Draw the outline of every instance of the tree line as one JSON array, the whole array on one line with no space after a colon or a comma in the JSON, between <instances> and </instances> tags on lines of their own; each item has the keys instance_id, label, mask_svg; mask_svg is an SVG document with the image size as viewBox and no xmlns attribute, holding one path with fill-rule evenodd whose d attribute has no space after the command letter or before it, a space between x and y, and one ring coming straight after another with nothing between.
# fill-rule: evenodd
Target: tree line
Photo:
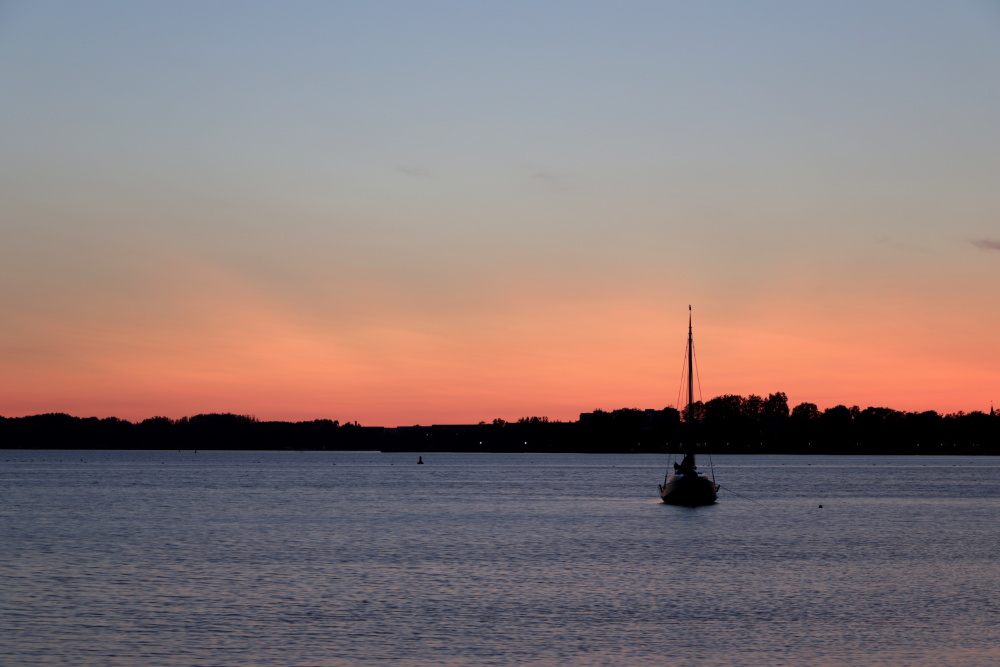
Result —
<instances>
[{"instance_id":1,"label":"tree line","mask_svg":"<svg viewBox=\"0 0 1000 667\"><path fill-rule=\"evenodd\" d=\"M580 420L563 422L533 415L509 422L500 418L469 425L442 425L383 428L325 419L297 422L261 421L251 415L207 413L179 419L156 417L136 422L115 418L82 418L59 413L0 419L0 448L133 449L273 449L423 451L500 451L654 453L692 448L711 453L920 454L969 454L1000 455L1000 417L993 412L940 414L934 411L904 412L882 407L835 406L821 411L814 403L801 403L790 409L784 392L762 396L725 395L691 405L682 412L670 407L653 410L626 408L580 414Z\"/></svg>"},{"instance_id":2,"label":"tree line","mask_svg":"<svg viewBox=\"0 0 1000 667\"><path fill-rule=\"evenodd\" d=\"M800 403L789 410L786 395L780 391L767 397L726 395L692 405L687 416L694 439L722 451L764 449L768 451L795 453L945 453L1000 454L1000 420L991 408L990 414L980 411L943 414L934 411L906 412L884 407L833 406L822 411L813 403Z\"/></svg>"}]
</instances>

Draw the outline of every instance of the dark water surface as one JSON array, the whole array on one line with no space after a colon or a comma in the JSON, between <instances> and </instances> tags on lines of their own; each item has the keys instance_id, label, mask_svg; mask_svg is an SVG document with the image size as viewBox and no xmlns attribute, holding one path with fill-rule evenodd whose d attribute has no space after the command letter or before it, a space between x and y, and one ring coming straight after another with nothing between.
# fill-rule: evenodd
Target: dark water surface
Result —
<instances>
[{"instance_id":1,"label":"dark water surface","mask_svg":"<svg viewBox=\"0 0 1000 667\"><path fill-rule=\"evenodd\" d=\"M713 468L723 490L716 506L690 509L662 505L655 494L667 457L602 455L424 454L425 465L415 465L416 453L2 451L0 455L0 662L5 665L827 665L995 665L1000 663L1000 466L998 458L717 456Z\"/></svg>"}]
</instances>

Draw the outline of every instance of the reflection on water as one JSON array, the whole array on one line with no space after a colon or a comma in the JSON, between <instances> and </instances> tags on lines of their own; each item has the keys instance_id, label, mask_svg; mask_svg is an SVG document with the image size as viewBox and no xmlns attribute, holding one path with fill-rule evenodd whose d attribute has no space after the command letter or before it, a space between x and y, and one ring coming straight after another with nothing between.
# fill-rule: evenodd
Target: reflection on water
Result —
<instances>
[{"instance_id":1,"label":"reflection on water","mask_svg":"<svg viewBox=\"0 0 1000 667\"><path fill-rule=\"evenodd\" d=\"M723 490L716 506L692 509L664 506L656 497L666 460L648 456L426 454L420 467L412 454L211 452L0 452L0 636L9 665L433 665L437 664L542 665L885 665L993 665L1000 659L1000 570L995 519L1000 509L1000 459L889 457L715 457L714 469Z\"/></svg>"}]
</instances>

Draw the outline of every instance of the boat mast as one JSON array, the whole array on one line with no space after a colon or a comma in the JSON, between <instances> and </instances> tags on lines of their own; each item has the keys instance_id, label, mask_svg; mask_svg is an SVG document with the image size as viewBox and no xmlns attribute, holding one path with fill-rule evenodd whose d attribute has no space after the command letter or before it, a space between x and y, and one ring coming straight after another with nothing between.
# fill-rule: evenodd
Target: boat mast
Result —
<instances>
[{"instance_id":1,"label":"boat mast","mask_svg":"<svg viewBox=\"0 0 1000 667\"><path fill-rule=\"evenodd\" d=\"M693 403L693 344L692 321L691 307L689 304L689 334L687 343L688 379L688 399L687 403L688 419L691 419L691 411Z\"/></svg>"},{"instance_id":2,"label":"boat mast","mask_svg":"<svg viewBox=\"0 0 1000 667\"><path fill-rule=\"evenodd\" d=\"M688 379L688 387L687 418L689 422L693 424L693 418L692 414L693 406L694 387L693 378L693 336L691 306L689 304L689 329L687 345ZM685 460L690 457L691 472L694 472L695 459L694 448L694 443L690 441L693 437L689 427L688 436L689 440Z\"/></svg>"}]
</instances>

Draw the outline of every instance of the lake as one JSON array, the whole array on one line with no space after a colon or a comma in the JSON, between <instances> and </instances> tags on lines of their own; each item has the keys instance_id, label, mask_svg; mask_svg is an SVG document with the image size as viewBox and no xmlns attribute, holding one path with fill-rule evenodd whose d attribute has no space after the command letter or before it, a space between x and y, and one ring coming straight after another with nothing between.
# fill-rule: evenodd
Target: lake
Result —
<instances>
[{"instance_id":1,"label":"lake","mask_svg":"<svg viewBox=\"0 0 1000 667\"><path fill-rule=\"evenodd\" d=\"M669 460L667 456L421 453L426 465L416 465L418 453L0 450L0 663L14 665L399 665L760 665L1000 665L1000 457L699 456L699 467L723 485L717 505L698 508L665 506L656 494Z\"/></svg>"}]
</instances>

